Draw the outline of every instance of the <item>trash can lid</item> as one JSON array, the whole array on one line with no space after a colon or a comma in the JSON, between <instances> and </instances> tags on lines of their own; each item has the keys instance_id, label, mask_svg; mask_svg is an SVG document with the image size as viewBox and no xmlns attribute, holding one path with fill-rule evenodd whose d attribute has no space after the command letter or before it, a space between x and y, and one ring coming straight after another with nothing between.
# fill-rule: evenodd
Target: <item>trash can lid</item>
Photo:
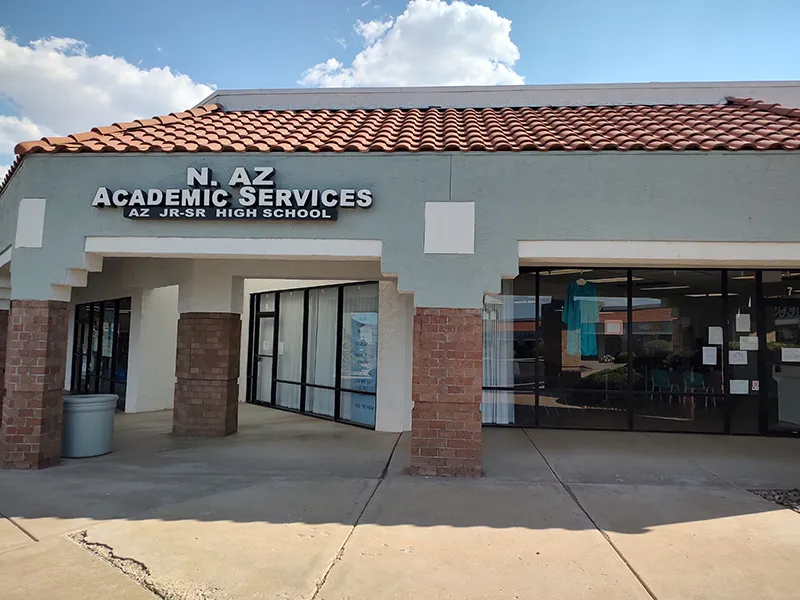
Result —
<instances>
[{"instance_id":1,"label":"trash can lid","mask_svg":"<svg viewBox=\"0 0 800 600\"><path fill-rule=\"evenodd\" d=\"M77 394L75 395L64 395L63 400L65 405L87 405L102 404L110 402L116 403L120 397L115 394Z\"/></svg>"}]
</instances>

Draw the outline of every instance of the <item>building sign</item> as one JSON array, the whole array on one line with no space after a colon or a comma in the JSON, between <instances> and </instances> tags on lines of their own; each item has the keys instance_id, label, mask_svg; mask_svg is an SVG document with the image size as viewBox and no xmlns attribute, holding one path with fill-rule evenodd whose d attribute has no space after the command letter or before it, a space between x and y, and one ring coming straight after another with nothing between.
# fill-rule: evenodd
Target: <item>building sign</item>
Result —
<instances>
[{"instance_id":1,"label":"building sign","mask_svg":"<svg viewBox=\"0 0 800 600\"><path fill-rule=\"evenodd\" d=\"M106 187L99 187L92 202L93 207L104 209L122 208L124 217L132 219L273 220L337 220L339 208L367 209L373 205L372 191L368 189L299 189L277 188L274 181L275 169L271 167L236 167L227 179L228 189L223 189L208 167L188 167L186 175L186 186L178 188L124 189L113 190Z\"/></svg>"}]
</instances>

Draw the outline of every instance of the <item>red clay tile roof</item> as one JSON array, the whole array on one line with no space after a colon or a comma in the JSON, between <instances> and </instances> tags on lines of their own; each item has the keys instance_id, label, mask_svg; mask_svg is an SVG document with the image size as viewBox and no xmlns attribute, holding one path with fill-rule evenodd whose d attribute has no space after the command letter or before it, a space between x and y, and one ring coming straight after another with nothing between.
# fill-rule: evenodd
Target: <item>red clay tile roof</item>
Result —
<instances>
[{"instance_id":1,"label":"red clay tile roof","mask_svg":"<svg viewBox=\"0 0 800 600\"><path fill-rule=\"evenodd\" d=\"M14 148L18 156L5 179L11 176L23 156L34 153L235 152L364 152L575 151L796 150L800 149L800 110L743 98L728 98L727 105L594 106L566 107L381 109L361 110L276 110L225 112L221 105L212 104L160 117L96 128L87 133L20 143Z\"/></svg>"}]
</instances>

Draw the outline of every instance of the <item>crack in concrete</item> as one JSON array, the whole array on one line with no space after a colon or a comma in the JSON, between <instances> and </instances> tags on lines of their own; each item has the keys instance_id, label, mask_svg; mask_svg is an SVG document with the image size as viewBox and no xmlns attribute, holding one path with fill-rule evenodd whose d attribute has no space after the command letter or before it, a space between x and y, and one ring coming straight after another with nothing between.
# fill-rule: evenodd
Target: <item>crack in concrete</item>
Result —
<instances>
[{"instance_id":1,"label":"crack in concrete","mask_svg":"<svg viewBox=\"0 0 800 600\"><path fill-rule=\"evenodd\" d=\"M231 598L219 588L193 582L167 579L155 577L145 563L134 558L120 556L116 554L113 547L105 543L88 540L88 530L84 530L68 536L73 541L88 551L97 556L147 590L161 600L227 600Z\"/></svg>"}]
</instances>

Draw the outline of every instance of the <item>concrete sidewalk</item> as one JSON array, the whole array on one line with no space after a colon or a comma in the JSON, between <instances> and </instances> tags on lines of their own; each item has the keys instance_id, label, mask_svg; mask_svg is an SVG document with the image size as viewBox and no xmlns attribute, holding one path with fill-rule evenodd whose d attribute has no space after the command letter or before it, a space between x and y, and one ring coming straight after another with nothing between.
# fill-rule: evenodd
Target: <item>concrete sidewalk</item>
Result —
<instances>
[{"instance_id":1,"label":"concrete sidewalk","mask_svg":"<svg viewBox=\"0 0 800 600\"><path fill-rule=\"evenodd\" d=\"M405 476L410 440L407 435L383 434L252 406L241 406L241 433L225 439L191 440L169 436L170 412L119 416L113 455L76 461L42 472L0 472L0 596L5 600L95 598L237 599L241 598L394 599L433 597L460 599L533 598L781 599L799 596L800 516L749 493L746 489L800 487L800 444L799 440L658 434L506 429L485 429L485 477L480 480L437 480Z\"/></svg>"}]
</instances>

